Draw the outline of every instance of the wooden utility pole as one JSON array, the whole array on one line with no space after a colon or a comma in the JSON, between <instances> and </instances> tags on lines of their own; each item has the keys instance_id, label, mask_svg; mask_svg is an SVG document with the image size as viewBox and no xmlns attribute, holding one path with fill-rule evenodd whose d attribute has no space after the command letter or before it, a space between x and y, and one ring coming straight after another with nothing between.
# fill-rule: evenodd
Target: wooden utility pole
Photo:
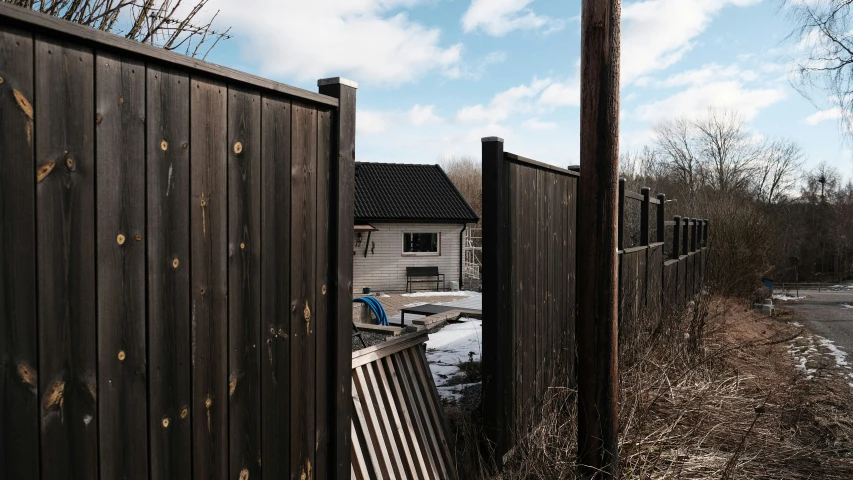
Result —
<instances>
[{"instance_id":1,"label":"wooden utility pole","mask_svg":"<svg viewBox=\"0 0 853 480\"><path fill-rule=\"evenodd\" d=\"M584 0L582 5L580 181L579 185L578 234L583 241L578 242L578 306L577 329L578 370L578 462L582 465L580 475L585 478L617 478L619 474L618 438L618 399L619 395L617 291L617 211L620 30L621 0Z\"/></svg>"}]
</instances>

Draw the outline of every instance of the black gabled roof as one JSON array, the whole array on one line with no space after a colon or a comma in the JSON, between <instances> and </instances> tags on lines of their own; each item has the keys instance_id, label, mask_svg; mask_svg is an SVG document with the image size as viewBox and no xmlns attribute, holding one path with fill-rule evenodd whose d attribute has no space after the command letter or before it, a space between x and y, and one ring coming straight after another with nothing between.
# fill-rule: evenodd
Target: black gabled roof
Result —
<instances>
[{"instance_id":1,"label":"black gabled roof","mask_svg":"<svg viewBox=\"0 0 853 480\"><path fill-rule=\"evenodd\" d=\"M479 218L439 165L374 163L355 162L355 223L375 221L403 221L453 223L476 223Z\"/></svg>"}]
</instances>

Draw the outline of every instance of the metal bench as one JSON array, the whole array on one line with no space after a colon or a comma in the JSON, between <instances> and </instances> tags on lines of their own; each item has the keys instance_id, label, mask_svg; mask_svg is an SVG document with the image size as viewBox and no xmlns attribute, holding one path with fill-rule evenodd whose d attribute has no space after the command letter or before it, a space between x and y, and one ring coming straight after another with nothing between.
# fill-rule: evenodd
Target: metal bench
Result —
<instances>
[{"instance_id":1,"label":"metal bench","mask_svg":"<svg viewBox=\"0 0 853 480\"><path fill-rule=\"evenodd\" d=\"M432 278L434 277L435 285L435 289L439 291L439 283L444 287L444 274L439 273L438 267L434 266L430 267L407 267L406 272L407 284L406 291L411 292L411 286L416 283L431 283L433 282Z\"/></svg>"}]
</instances>

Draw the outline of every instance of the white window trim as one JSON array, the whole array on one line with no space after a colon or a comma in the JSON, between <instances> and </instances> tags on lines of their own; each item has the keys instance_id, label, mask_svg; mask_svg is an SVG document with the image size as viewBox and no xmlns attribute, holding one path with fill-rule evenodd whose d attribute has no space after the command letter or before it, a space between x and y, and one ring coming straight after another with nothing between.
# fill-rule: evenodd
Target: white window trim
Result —
<instances>
[{"instance_id":1,"label":"white window trim","mask_svg":"<svg viewBox=\"0 0 853 480\"><path fill-rule=\"evenodd\" d=\"M433 231L417 232L409 231L405 231L401 233L401 255L404 256L418 257L421 256L441 256L442 240L442 236L440 231L437 232ZM405 234L432 234L434 233L437 235L438 252L405 252Z\"/></svg>"}]
</instances>

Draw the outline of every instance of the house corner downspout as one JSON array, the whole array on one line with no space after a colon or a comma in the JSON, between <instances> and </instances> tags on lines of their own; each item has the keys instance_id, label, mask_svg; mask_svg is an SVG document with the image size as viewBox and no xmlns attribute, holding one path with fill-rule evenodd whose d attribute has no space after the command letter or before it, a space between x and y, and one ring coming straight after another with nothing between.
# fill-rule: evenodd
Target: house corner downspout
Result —
<instances>
[{"instance_id":1,"label":"house corner downspout","mask_svg":"<svg viewBox=\"0 0 853 480\"><path fill-rule=\"evenodd\" d=\"M464 257L463 234L467 227L467 223L463 223L463 227L460 232L460 246L459 269L459 289L463 291L463 261Z\"/></svg>"}]
</instances>

